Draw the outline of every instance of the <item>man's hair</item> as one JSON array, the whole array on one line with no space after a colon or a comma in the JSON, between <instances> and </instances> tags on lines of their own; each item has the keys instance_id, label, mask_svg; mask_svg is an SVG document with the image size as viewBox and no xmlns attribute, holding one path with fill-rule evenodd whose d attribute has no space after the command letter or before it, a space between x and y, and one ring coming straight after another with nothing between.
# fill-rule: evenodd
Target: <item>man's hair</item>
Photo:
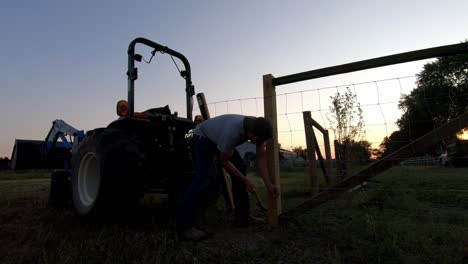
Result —
<instances>
[{"instance_id":1,"label":"man's hair","mask_svg":"<svg viewBox=\"0 0 468 264\"><path fill-rule=\"evenodd\" d=\"M256 117L253 123L252 132L252 133L259 137L262 141L266 141L272 138L273 134L273 131L271 123L269 121L262 117Z\"/></svg>"}]
</instances>

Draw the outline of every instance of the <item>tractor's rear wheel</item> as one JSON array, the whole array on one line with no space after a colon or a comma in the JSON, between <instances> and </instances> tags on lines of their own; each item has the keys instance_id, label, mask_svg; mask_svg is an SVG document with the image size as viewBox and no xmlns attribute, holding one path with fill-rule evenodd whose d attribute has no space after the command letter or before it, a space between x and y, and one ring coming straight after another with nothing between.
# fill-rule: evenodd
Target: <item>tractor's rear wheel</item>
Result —
<instances>
[{"instance_id":1,"label":"tractor's rear wheel","mask_svg":"<svg viewBox=\"0 0 468 264\"><path fill-rule=\"evenodd\" d=\"M120 216L136 205L143 192L141 176L142 165L144 156L140 150L138 142L124 131L116 129L106 129L99 133L88 136L85 138L72 158L72 192L74 209L81 216L85 217Z\"/></svg>"}]
</instances>

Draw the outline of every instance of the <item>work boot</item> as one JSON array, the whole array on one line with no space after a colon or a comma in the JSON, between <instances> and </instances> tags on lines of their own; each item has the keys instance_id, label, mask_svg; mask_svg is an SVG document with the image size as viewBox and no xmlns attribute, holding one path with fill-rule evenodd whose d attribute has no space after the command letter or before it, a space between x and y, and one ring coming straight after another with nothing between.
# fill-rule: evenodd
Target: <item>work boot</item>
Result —
<instances>
[{"instance_id":1,"label":"work boot","mask_svg":"<svg viewBox=\"0 0 468 264\"><path fill-rule=\"evenodd\" d=\"M194 241L200 241L206 239L208 236L209 235L205 232L194 227L192 227L180 233L179 235L181 239L181 240Z\"/></svg>"}]
</instances>

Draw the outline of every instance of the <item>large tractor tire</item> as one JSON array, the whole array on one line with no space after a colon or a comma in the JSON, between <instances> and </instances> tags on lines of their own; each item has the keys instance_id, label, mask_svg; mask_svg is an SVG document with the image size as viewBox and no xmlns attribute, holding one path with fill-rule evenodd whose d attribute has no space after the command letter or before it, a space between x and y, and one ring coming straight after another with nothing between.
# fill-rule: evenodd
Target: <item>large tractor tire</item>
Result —
<instances>
[{"instance_id":1,"label":"large tractor tire","mask_svg":"<svg viewBox=\"0 0 468 264\"><path fill-rule=\"evenodd\" d=\"M71 204L71 197L72 190L71 192L70 175L65 171L55 171L51 173L51 177L49 197L49 204L52 208L59 209L63 209Z\"/></svg>"},{"instance_id":2,"label":"large tractor tire","mask_svg":"<svg viewBox=\"0 0 468 264\"><path fill-rule=\"evenodd\" d=\"M125 215L131 209L135 207L143 193L142 172L142 168L144 156L141 151L137 140L123 130L115 129L105 129L99 133L95 133L87 136L79 146L78 150L72 155L72 178L71 176L73 205L76 212L81 216L85 218L120 217Z\"/></svg>"}]
</instances>

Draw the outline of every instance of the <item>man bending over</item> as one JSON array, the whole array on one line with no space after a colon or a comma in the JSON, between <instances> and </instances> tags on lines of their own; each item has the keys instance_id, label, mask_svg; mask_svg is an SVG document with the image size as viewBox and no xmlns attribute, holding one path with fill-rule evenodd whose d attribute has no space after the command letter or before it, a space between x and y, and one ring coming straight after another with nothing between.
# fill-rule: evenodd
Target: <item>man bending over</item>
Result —
<instances>
[{"instance_id":1,"label":"man bending over","mask_svg":"<svg viewBox=\"0 0 468 264\"><path fill-rule=\"evenodd\" d=\"M215 117L202 122L196 128L194 132L194 142L195 164L196 173L188 188L183 195L177 206L177 228L179 235L182 239L197 241L208 237L205 232L194 227L196 215L196 213L201 205L201 201L206 189L210 182L216 180L216 166L213 158L219 153L221 165L231 176L233 182L233 186L242 186L249 192L255 192L256 188L250 180L231 161L231 159L235 153L235 147L247 141L256 145L256 160L257 172L261 177L269 193L275 198L278 196L278 189L271 183L267 166L265 151L265 142L272 138L272 126L265 118L230 114Z\"/></svg>"}]
</instances>

